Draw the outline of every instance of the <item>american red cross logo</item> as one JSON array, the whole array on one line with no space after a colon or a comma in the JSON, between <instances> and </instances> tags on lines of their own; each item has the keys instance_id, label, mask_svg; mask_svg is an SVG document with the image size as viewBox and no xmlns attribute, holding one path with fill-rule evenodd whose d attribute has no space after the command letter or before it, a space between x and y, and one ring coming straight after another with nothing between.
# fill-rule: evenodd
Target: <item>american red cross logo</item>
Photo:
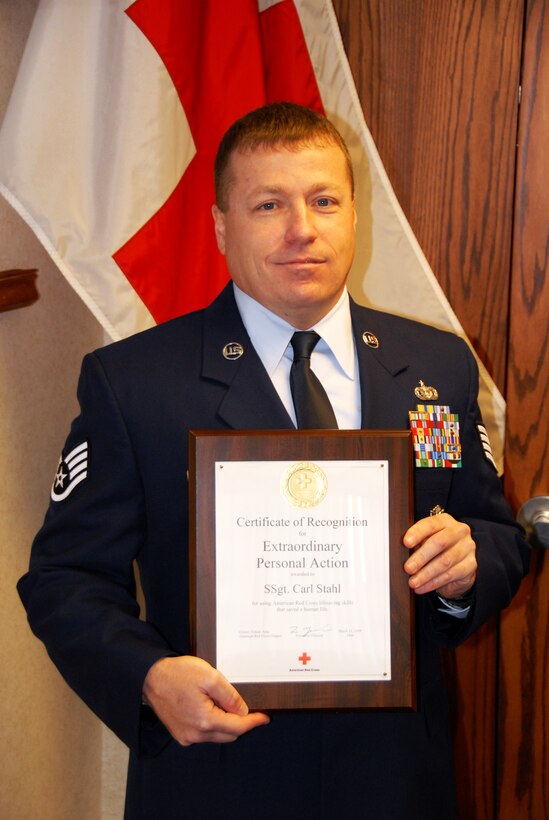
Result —
<instances>
[{"instance_id":1,"label":"american red cross logo","mask_svg":"<svg viewBox=\"0 0 549 820\"><path fill-rule=\"evenodd\" d=\"M297 660L301 661L304 666L311 660L311 657L304 651L302 655Z\"/></svg>"}]
</instances>

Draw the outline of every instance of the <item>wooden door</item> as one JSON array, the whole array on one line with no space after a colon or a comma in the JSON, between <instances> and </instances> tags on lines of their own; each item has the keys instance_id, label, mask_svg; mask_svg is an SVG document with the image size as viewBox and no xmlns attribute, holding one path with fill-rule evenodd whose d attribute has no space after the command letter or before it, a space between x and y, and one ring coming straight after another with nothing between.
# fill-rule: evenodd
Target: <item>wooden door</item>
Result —
<instances>
[{"instance_id":1,"label":"wooden door","mask_svg":"<svg viewBox=\"0 0 549 820\"><path fill-rule=\"evenodd\" d=\"M522 95L519 118L513 252L512 263L507 392L508 418L506 491L515 507L536 495L549 496L549 90L549 3L545 0L528 0L526 11L522 74ZM534 552L531 573L511 609L502 615L500 652L497 815L500 820L545 820L549 817L549 555L544 549Z\"/></svg>"},{"instance_id":2,"label":"wooden door","mask_svg":"<svg viewBox=\"0 0 549 820\"><path fill-rule=\"evenodd\" d=\"M425 254L482 361L509 402L506 492L515 509L532 494L549 494L547 443L548 370L547 345L549 305L546 273L549 175L545 173L549 151L541 148L549 124L548 23L548 0L506 0L334 0L334 7L365 116L396 193ZM547 572L540 558L511 611L488 624L455 653L444 656L451 689L461 817L465 820L547 818L549 722L547 656ZM519 90L524 67L518 160ZM525 322L532 324L528 335L523 332ZM524 681L530 686L525 698Z\"/></svg>"}]
</instances>

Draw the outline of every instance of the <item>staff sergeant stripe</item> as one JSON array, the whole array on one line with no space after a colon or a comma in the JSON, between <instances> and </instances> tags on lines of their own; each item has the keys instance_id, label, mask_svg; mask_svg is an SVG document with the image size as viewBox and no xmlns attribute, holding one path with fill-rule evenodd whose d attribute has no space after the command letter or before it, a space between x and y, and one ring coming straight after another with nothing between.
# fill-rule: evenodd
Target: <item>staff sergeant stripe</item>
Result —
<instances>
[{"instance_id":1,"label":"staff sergeant stripe","mask_svg":"<svg viewBox=\"0 0 549 820\"><path fill-rule=\"evenodd\" d=\"M477 424L477 428L482 447L486 458L494 467L497 472L497 466L495 460L493 456L492 450L486 429L483 424Z\"/></svg>"},{"instance_id":2,"label":"staff sergeant stripe","mask_svg":"<svg viewBox=\"0 0 549 820\"><path fill-rule=\"evenodd\" d=\"M51 499L56 502L64 500L69 496L76 486L85 480L88 474L88 442L86 441L72 449L65 458L61 457L59 461L58 467L51 490Z\"/></svg>"}]
</instances>

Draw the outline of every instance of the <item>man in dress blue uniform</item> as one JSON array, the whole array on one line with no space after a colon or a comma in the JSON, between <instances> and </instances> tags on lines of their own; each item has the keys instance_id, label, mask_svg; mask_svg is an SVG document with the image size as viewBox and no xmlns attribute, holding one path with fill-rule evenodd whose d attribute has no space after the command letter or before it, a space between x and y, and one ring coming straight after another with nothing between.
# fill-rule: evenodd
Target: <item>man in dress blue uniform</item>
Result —
<instances>
[{"instance_id":1,"label":"man in dress blue uniform","mask_svg":"<svg viewBox=\"0 0 549 820\"><path fill-rule=\"evenodd\" d=\"M356 224L351 162L340 135L326 119L301 106L279 103L251 112L232 126L223 139L216 162L215 230L220 251L225 255L232 280L211 306L87 355L79 383L80 414L72 426L54 482L46 520L33 545L30 568L18 585L32 627L71 686L130 747L126 816L130 818L350 818L455 818L451 747L437 647L454 647L511 600L527 568L528 548L504 501L477 405L477 369L466 344L450 334L355 305L344 286L354 253ZM415 522L402 538L411 554L402 568L415 595L420 704L415 713L251 712L235 687L204 660L188 655L187 500L187 436L190 429L293 429L297 419L290 388L294 331L314 330L320 337L311 356L311 366L325 388L340 429L405 429L423 391L459 417L461 460L442 462L427 458L415 471ZM146 604L146 618L140 620L132 565L137 560Z\"/></svg>"}]
</instances>

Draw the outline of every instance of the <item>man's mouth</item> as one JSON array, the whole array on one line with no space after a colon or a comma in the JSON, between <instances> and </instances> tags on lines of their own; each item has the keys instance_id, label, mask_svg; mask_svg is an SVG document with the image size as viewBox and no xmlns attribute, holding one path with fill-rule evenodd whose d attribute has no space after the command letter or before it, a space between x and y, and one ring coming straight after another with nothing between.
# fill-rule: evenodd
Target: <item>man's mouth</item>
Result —
<instances>
[{"instance_id":1,"label":"man's mouth","mask_svg":"<svg viewBox=\"0 0 549 820\"><path fill-rule=\"evenodd\" d=\"M323 264L326 260L324 258L312 257L309 256L305 257L298 257L285 260L281 260L277 263L280 265L289 265L294 266Z\"/></svg>"}]
</instances>

